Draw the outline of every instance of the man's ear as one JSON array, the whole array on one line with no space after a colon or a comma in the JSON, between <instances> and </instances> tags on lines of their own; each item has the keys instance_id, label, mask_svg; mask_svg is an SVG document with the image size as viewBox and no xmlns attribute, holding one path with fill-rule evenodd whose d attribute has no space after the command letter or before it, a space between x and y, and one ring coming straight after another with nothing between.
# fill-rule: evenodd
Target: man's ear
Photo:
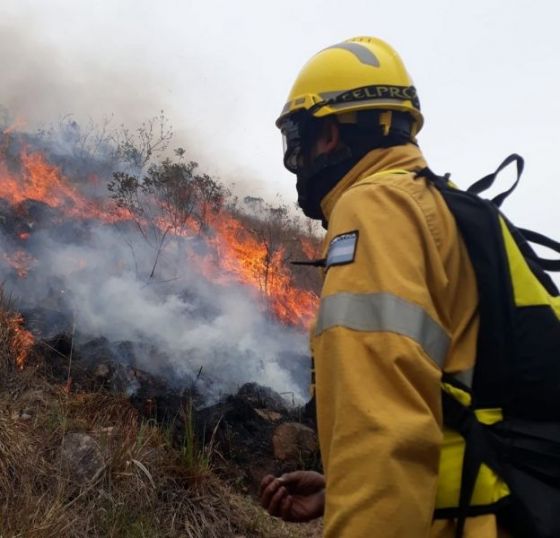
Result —
<instances>
[{"instance_id":1,"label":"man's ear","mask_svg":"<svg viewBox=\"0 0 560 538\"><path fill-rule=\"evenodd\" d=\"M324 143L324 147L325 151L329 153L333 151L338 147L340 140L340 131L338 123L334 119L330 119L325 122L323 135Z\"/></svg>"}]
</instances>

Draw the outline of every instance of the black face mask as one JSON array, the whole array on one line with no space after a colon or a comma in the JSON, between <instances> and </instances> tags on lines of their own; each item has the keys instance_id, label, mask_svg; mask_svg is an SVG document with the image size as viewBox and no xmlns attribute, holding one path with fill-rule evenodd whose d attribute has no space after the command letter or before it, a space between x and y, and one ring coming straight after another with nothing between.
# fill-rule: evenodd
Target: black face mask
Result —
<instances>
[{"instance_id":1,"label":"black face mask","mask_svg":"<svg viewBox=\"0 0 560 538\"><path fill-rule=\"evenodd\" d=\"M318 120L301 114L285 121L282 130L285 141L284 163L286 168L297 175L298 204L309 218L325 221L320 205L322 200L347 173L372 149L404 144L411 141L411 132L412 118L406 113L393 112L391 131L391 135L387 136L379 125L379 111L362 111L358 125L338 125L344 145L331 153L319 155L310 164L305 157L311 152L312 143L320 135L323 124Z\"/></svg>"},{"instance_id":2,"label":"black face mask","mask_svg":"<svg viewBox=\"0 0 560 538\"><path fill-rule=\"evenodd\" d=\"M298 204L301 208L307 217L318 220L326 220L321 209L321 201L360 159L362 157L353 157L348 147L338 150L331 154L323 154L316 158L308 171L298 173L297 176L296 188L298 193Z\"/></svg>"}]
</instances>

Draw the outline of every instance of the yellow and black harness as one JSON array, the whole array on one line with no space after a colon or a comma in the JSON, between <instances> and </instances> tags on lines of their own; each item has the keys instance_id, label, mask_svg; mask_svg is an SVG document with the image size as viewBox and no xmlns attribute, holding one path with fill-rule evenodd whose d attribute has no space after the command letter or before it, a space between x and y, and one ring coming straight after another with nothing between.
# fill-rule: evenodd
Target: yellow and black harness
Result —
<instances>
[{"instance_id":1,"label":"yellow and black harness","mask_svg":"<svg viewBox=\"0 0 560 538\"><path fill-rule=\"evenodd\" d=\"M454 187L447 176L441 177L426 169L419 171L417 177L428 179L440 191L455 219L468 251L476 275L479 297L480 326L477 345L477 359L471 381L463 382L445 373L442 380L442 397L445 431L440 468L440 480L435 513L435 518L458 518L456 537L462 536L465 517L494 512L515 537L560 538L560 293L546 271L560 271L560 261L540 258L528 243L545 246L560 253L560 244L538 233L515 227L500 211L501 204L516 187L523 169L523 159L517 155L510 155L493 174L483 177L464 192ZM499 172L514 161L517 165L517 179L510 189L490 200L478 196L491 186ZM447 478L460 476L460 486Z\"/></svg>"}]
</instances>

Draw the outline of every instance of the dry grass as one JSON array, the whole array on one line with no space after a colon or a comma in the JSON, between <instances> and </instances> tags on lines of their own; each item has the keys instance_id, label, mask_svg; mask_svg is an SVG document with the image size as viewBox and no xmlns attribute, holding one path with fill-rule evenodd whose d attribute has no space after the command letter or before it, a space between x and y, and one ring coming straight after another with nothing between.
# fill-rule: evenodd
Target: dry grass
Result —
<instances>
[{"instance_id":1,"label":"dry grass","mask_svg":"<svg viewBox=\"0 0 560 538\"><path fill-rule=\"evenodd\" d=\"M207 459L190 459L191 466L187 466L183 448L170 445L168 433L152 423L139 421L135 411L124 399L103 394L67 395L61 389L47 405L40 404L32 410L18 399L2 403L2 409L11 411L0 414L0 536L77 537L95 536L106 537L197 537L220 538L237 536L252 537L278 537L305 536L304 530L273 521L250 499L234 492L213 475ZM60 461L60 447L66 432L86 432L96 439L103 455L104 464L90 481L76 481ZM19 405L24 404L25 412Z\"/></svg>"},{"instance_id":2,"label":"dry grass","mask_svg":"<svg viewBox=\"0 0 560 538\"><path fill-rule=\"evenodd\" d=\"M0 382L14 370L16 366L16 356L14 348L14 333L12 320L15 315L11 312L9 299L0 286Z\"/></svg>"},{"instance_id":3,"label":"dry grass","mask_svg":"<svg viewBox=\"0 0 560 538\"><path fill-rule=\"evenodd\" d=\"M250 498L235 492L214 475L211 468L212 446L197 447L192 429L187 427L184 440L179 446L171 442L171 433L151 422L142 421L125 397L100 392L94 393L68 394L64 387L53 385L30 368L21 370L13 366L17 353L8 323L11 315L0 297L0 537L51 537L62 538L109 537L272 538L320 536L308 526L287 525L271 518ZM96 440L102 462L95 475L86 480L76 478L61 457L61 447L66 435L81 431Z\"/></svg>"}]
</instances>

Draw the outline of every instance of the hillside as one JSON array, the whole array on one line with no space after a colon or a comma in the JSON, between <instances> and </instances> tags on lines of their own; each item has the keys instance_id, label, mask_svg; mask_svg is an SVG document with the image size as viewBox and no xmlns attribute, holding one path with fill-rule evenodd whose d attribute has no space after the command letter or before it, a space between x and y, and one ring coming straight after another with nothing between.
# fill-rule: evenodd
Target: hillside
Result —
<instances>
[{"instance_id":1,"label":"hillside","mask_svg":"<svg viewBox=\"0 0 560 538\"><path fill-rule=\"evenodd\" d=\"M317 258L320 250L317 233L280 201L270 204L257 197L234 195L226 185L206 174L178 148L172 152L164 116L149 120L133 133L123 128L110 132L94 127L83 129L69 118L52 128L32 133L0 125L0 275L3 285L0 318L0 536L113 536L264 537L313 536L318 526L290 526L269 518L254 500L263 474L320 464L312 424L306 409L309 363L306 332L317 304L318 274L313 268L291 266L290 261ZM279 430L296 437L278 449Z\"/></svg>"},{"instance_id":2,"label":"hillside","mask_svg":"<svg viewBox=\"0 0 560 538\"><path fill-rule=\"evenodd\" d=\"M238 467L225 458L218 443L207 443L194 433L196 419L191 415L187 421L158 422L155 418L149 418L123 394L115 394L101 388L94 391L76 390L67 383L56 382L52 368L39 353L41 346L33 350L26 367L17 368L18 355L25 345L19 337L18 317L8 312L4 303L0 315L0 536L79 537L93 536L108 537L312 537L317 531L317 525L287 525L269 517L255 502L255 487L248 484Z\"/></svg>"}]
</instances>

